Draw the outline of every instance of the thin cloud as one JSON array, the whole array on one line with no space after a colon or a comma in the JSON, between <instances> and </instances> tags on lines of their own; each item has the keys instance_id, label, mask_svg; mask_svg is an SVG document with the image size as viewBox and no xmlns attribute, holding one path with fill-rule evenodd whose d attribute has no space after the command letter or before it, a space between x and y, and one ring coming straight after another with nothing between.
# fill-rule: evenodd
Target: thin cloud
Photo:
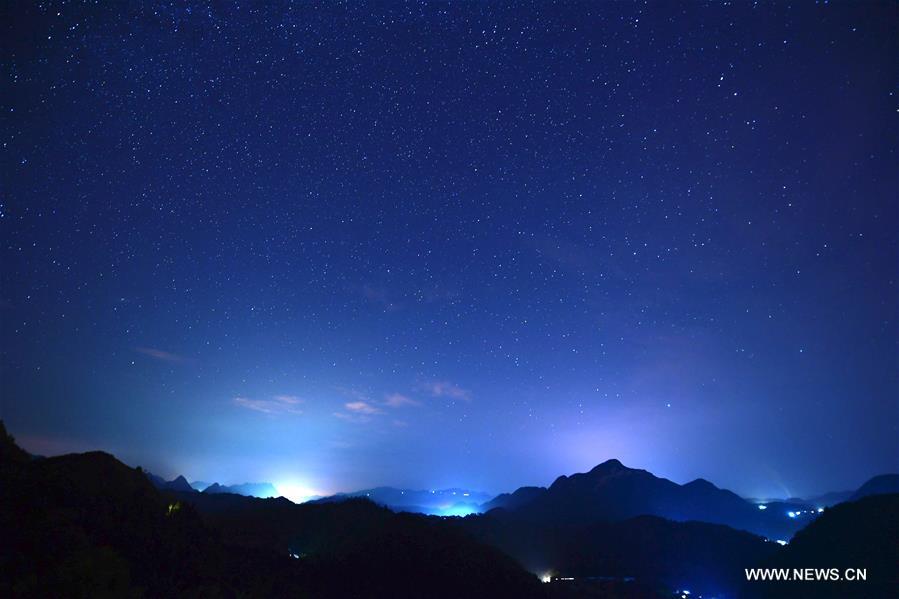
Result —
<instances>
[{"instance_id":1,"label":"thin cloud","mask_svg":"<svg viewBox=\"0 0 899 599\"><path fill-rule=\"evenodd\" d=\"M370 404L364 401L355 401L353 402L349 402L344 405L345 409L353 413L360 414L371 415L381 413L381 410Z\"/></svg>"},{"instance_id":2,"label":"thin cloud","mask_svg":"<svg viewBox=\"0 0 899 599\"><path fill-rule=\"evenodd\" d=\"M420 402L402 394L398 393L394 393L387 396L384 402L385 405L392 408L399 408L409 406L417 406L421 405Z\"/></svg>"},{"instance_id":3,"label":"thin cloud","mask_svg":"<svg viewBox=\"0 0 899 599\"><path fill-rule=\"evenodd\" d=\"M290 395L275 395L273 398L274 400L285 404L294 405L301 403L303 400L296 396Z\"/></svg>"},{"instance_id":4,"label":"thin cloud","mask_svg":"<svg viewBox=\"0 0 899 599\"><path fill-rule=\"evenodd\" d=\"M158 360L173 363L182 363L186 361L185 358L177 354L149 347L135 347L135 351Z\"/></svg>"},{"instance_id":5,"label":"thin cloud","mask_svg":"<svg viewBox=\"0 0 899 599\"><path fill-rule=\"evenodd\" d=\"M247 409L271 415L284 414L291 414L295 415L302 414L302 410L297 407L303 400L295 396L285 395L277 395L270 399L264 400L241 397L235 397L233 400L234 404Z\"/></svg>"},{"instance_id":6,"label":"thin cloud","mask_svg":"<svg viewBox=\"0 0 899 599\"><path fill-rule=\"evenodd\" d=\"M434 397L446 397L452 399L466 401L471 401L471 395L468 391L454 384L447 381L434 381L421 386L424 390Z\"/></svg>"}]
</instances>

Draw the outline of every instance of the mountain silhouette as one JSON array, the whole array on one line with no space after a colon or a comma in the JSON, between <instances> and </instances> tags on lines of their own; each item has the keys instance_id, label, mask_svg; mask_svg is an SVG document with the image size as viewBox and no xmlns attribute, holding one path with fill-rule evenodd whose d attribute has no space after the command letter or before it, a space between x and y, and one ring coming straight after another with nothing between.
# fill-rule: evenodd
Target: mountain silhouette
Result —
<instances>
[{"instance_id":1,"label":"mountain silhouette","mask_svg":"<svg viewBox=\"0 0 899 599\"><path fill-rule=\"evenodd\" d=\"M856 492L854 491L837 491L833 492L830 492L808 498L805 502L810 506L819 507L828 507L850 500Z\"/></svg>"},{"instance_id":2,"label":"mountain silhouette","mask_svg":"<svg viewBox=\"0 0 899 599\"><path fill-rule=\"evenodd\" d=\"M17 445L14 438L7 431L4 422L0 419L0 464L10 465L15 464L23 464L31 461L31 456L24 450Z\"/></svg>"},{"instance_id":3,"label":"mountain silhouette","mask_svg":"<svg viewBox=\"0 0 899 599\"><path fill-rule=\"evenodd\" d=\"M409 514L399 515L363 500L321 505L295 505L285 499L259 499L230 494L212 494L157 489L143 470L128 467L103 451L33 460L17 446L4 429L0 433L0 597L259 597L309 596L320 597L454 597L545 596L541 583L510 558L437 520Z\"/></svg>"},{"instance_id":4,"label":"mountain silhouette","mask_svg":"<svg viewBox=\"0 0 899 599\"><path fill-rule=\"evenodd\" d=\"M191 492L193 489L184 476L180 475L170 481L165 481L163 478L151 473L147 472L146 475L149 480L157 489L184 492Z\"/></svg>"},{"instance_id":5,"label":"mountain silhouette","mask_svg":"<svg viewBox=\"0 0 899 599\"><path fill-rule=\"evenodd\" d=\"M558 477L549 488L529 487L522 488L511 494L499 496L485 505L513 511L520 518L549 523L590 523L604 521L618 521L643 515L652 515L676 521L699 521L725 525L775 539L788 538L805 523L786 516L787 510L763 510L732 492L718 487L702 478L683 485L656 476L645 470L629 468L614 458L598 465L588 472Z\"/></svg>"},{"instance_id":6,"label":"mountain silhouette","mask_svg":"<svg viewBox=\"0 0 899 599\"><path fill-rule=\"evenodd\" d=\"M245 496L261 498L271 498L280 496L276 488L270 483L245 483L226 486L214 483L206 487L202 492L210 494L227 493Z\"/></svg>"},{"instance_id":7,"label":"mountain silhouette","mask_svg":"<svg viewBox=\"0 0 899 599\"><path fill-rule=\"evenodd\" d=\"M280 495L274 485L268 482L258 483L245 483L227 486L216 483L209 484L205 483L189 483L185 477L181 475L170 481L165 481L162 477L147 472L147 476L157 489L181 492L189 492L200 491L208 493L228 493L247 496L265 498L276 497Z\"/></svg>"},{"instance_id":8,"label":"mountain silhouette","mask_svg":"<svg viewBox=\"0 0 899 599\"><path fill-rule=\"evenodd\" d=\"M621 582L632 579L655 588L665 589L668 596L676 589L691 589L697 596L732 596L742 582L742 568L749 564L759 564L781 549L778 545L755 535L720 525L697 522L674 522L653 516L642 516L614 522L597 521L590 523L551 523L517 518L515 513L505 510L494 510L486 514L457 520L452 523L479 540L491 544L513 557L530 571L550 576Z\"/></svg>"},{"instance_id":9,"label":"mountain silhouette","mask_svg":"<svg viewBox=\"0 0 899 599\"><path fill-rule=\"evenodd\" d=\"M216 494L229 493L226 487L217 483L213 483L204 489L203 493L210 494Z\"/></svg>"},{"instance_id":10,"label":"mountain silhouette","mask_svg":"<svg viewBox=\"0 0 899 599\"><path fill-rule=\"evenodd\" d=\"M852 496L851 500L857 500L866 497L875 495L899 493L899 474L884 474L872 478L862 485Z\"/></svg>"},{"instance_id":11,"label":"mountain silhouette","mask_svg":"<svg viewBox=\"0 0 899 599\"><path fill-rule=\"evenodd\" d=\"M504 493L499 495L488 502L482 504L481 509L485 512L495 508L516 509L526 504L530 503L546 492L546 488L540 487L529 486L527 487L522 487L511 493Z\"/></svg>"},{"instance_id":12,"label":"mountain silhouette","mask_svg":"<svg viewBox=\"0 0 899 599\"><path fill-rule=\"evenodd\" d=\"M899 584L899 541L899 494L875 494L826 509L822 515L796 534L790 543L764 563L763 567L797 569L837 569L841 577L847 569L865 568L865 582L834 581L745 582L739 596L775 599L799 597L833 598L860 597L870 598L894 597Z\"/></svg>"},{"instance_id":13,"label":"mountain silhouette","mask_svg":"<svg viewBox=\"0 0 899 599\"><path fill-rule=\"evenodd\" d=\"M0 596L169 597L173 596L458 597L659 597L684 588L705 596L789 597L815 592L814 596L887 596L896 583L899 494L876 494L795 519L776 513L760 515L804 526L785 547L756 535L719 524L633 513L652 510L683 514L743 515L744 506L756 512L780 512L781 505L770 502L766 511L700 478L682 486L611 459L586 473L560 477L548 488L526 487L484 503L498 505L485 514L448 518L394 512L367 499L349 497L297 505L283 498L260 499L227 492L195 492L182 476L168 482L126 465L104 452L93 452L36 459L19 449L0 421ZM750 585L744 581L744 569L762 566L798 568L867 568L871 585L820 587ZM869 480L857 493L876 493L890 487L894 479L887 475ZM398 491L401 501L417 502L422 498L402 490L381 488L385 498ZM557 577L554 583L542 586L534 575Z\"/></svg>"}]
</instances>

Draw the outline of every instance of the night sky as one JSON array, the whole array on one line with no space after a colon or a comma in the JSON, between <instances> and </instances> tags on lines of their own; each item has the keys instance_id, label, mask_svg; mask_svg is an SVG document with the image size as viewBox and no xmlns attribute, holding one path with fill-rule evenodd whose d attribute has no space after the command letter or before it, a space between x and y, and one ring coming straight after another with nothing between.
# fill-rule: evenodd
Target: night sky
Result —
<instances>
[{"instance_id":1,"label":"night sky","mask_svg":"<svg viewBox=\"0 0 899 599\"><path fill-rule=\"evenodd\" d=\"M612 457L682 483L700 476L749 496L787 496L853 488L875 474L899 469L897 81L896 3L636 4L363 3L280 6L147 4L143 7L4 3L3 27L0 416L27 450L44 454L102 449L163 475L224 482L271 481L295 497L385 484L418 488L458 486L497 492L583 470Z\"/></svg>"}]
</instances>

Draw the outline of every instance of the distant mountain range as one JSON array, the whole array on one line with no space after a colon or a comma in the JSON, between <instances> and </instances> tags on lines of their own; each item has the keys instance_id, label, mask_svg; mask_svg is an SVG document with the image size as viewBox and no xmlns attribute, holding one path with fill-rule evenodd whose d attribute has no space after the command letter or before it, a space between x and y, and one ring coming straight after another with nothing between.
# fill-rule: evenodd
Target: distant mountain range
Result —
<instances>
[{"instance_id":1,"label":"distant mountain range","mask_svg":"<svg viewBox=\"0 0 899 599\"><path fill-rule=\"evenodd\" d=\"M793 498L782 500L770 500L766 501L747 499L754 503L779 503L805 507L828 507L851 500L855 500L872 495L892 493L899 493L899 474L884 474L872 478L856 490L850 490L831 492L807 498Z\"/></svg>"},{"instance_id":2,"label":"distant mountain range","mask_svg":"<svg viewBox=\"0 0 899 599\"><path fill-rule=\"evenodd\" d=\"M183 492L189 492L194 490L192 487L184 477L180 475L171 481L165 481L163 478L148 472L146 474L151 483L158 489L163 490L167 490Z\"/></svg>"},{"instance_id":3,"label":"distant mountain range","mask_svg":"<svg viewBox=\"0 0 899 599\"><path fill-rule=\"evenodd\" d=\"M456 488L439 490L413 490L388 487L379 487L347 493L342 493L314 500L317 503L326 503L342 501L352 498L365 498L396 512L406 512L445 516L463 516L482 511L480 505L490 499L490 495L482 492Z\"/></svg>"},{"instance_id":4,"label":"distant mountain range","mask_svg":"<svg viewBox=\"0 0 899 599\"><path fill-rule=\"evenodd\" d=\"M855 491L850 490L846 491L841 491L831 492L816 496L815 496L799 501L810 506L823 507L828 507L847 501L854 495Z\"/></svg>"},{"instance_id":5,"label":"distant mountain range","mask_svg":"<svg viewBox=\"0 0 899 599\"><path fill-rule=\"evenodd\" d=\"M262 483L245 483L227 486L214 483L204 488L202 492L209 494L218 494L227 493L252 497L263 498L270 498L279 497L280 494L272 483L264 482Z\"/></svg>"},{"instance_id":6,"label":"distant mountain range","mask_svg":"<svg viewBox=\"0 0 899 599\"><path fill-rule=\"evenodd\" d=\"M866 579L863 583L833 580L813 582L806 581L763 583L745 582L739 596L749 599L791 599L795 597L814 597L818 599L857 597L897 597L899 552L899 494L876 492L832 507L796 534L790 544L772 555L762 566L767 567L796 569L811 568L836 568L841 575L848 569L865 568ZM895 484L897 475L887 475L893 478L891 484Z\"/></svg>"},{"instance_id":7,"label":"distant mountain range","mask_svg":"<svg viewBox=\"0 0 899 599\"><path fill-rule=\"evenodd\" d=\"M855 491L834 492L808 499L797 498L764 502L744 499L703 479L680 485L644 470L629 468L613 458L587 472L558 477L549 488L529 486L493 497L485 493L466 489L420 490L379 487L312 499L312 503L332 503L354 498L366 498L393 511L442 516L462 516L487 512L497 508L515 512L518 517L540 521L567 522L616 521L643 515L652 515L676 521L699 521L726 525L774 539L786 540L820 513L818 509L875 494L899 493L899 473L876 476ZM232 494L261 498L273 498L281 495L273 484L268 482L227 485L197 481L189 483L183 475L169 481L148 472L148 479L160 490L214 494Z\"/></svg>"},{"instance_id":8,"label":"distant mountain range","mask_svg":"<svg viewBox=\"0 0 899 599\"><path fill-rule=\"evenodd\" d=\"M442 524L442 520L407 514L395 514L364 499L321 505L296 505L284 498L268 499L157 488L140 468L130 468L105 452L62 455L36 460L16 445L0 423L0 597L311 597L331 599L350 597L414 598L501 597L546 598L545 590L537 579L501 552Z\"/></svg>"},{"instance_id":9,"label":"distant mountain range","mask_svg":"<svg viewBox=\"0 0 899 599\"><path fill-rule=\"evenodd\" d=\"M897 474L875 477L853 494L856 500L790 517L781 508L802 504L771 502L763 508L701 479L683 486L611 460L586 473L560 477L547 488L526 487L482 503L488 513L443 519L408 513L396 514L372 502L370 498L417 506L424 500L414 492L386 488L363 491L365 498L342 496L297 506L284 498L260 499L231 493L201 492L186 487L184 476L168 482L125 465L102 451L35 459L17 446L0 424L0 548L0 596L141 596L492 597L636 597L695 596L785 597L800 596L887 596L895 586L895 564L899 562L899 499ZM802 568L868 568L866 586L749 584L743 568L764 567ZM749 532L710 522L706 518L732 519L735 524L766 525L767 518L801 528L785 547ZM426 494L458 496L459 489ZM535 575L554 582L540 586Z\"/></svg>"},{"instance_id":10,"label":"distant mountain range","mask_svg":"<svg viewBox=\"0 0 899 599\"><path fill-rule=\"evenodd\" d=\"M897 537L899 522L899 475L877 476L851 495L861 503L873 499L868 495L886 493L882 502L869 503L874 514L849 502L825 509L805 503L775 502L757 505L700 478L682 486L642 470L628 468L616 460L608 460L588 472L559 477L548 487L524 487L483 504L484 514L451 522L477 539L501 549L529 569L551 578L581 581L568 589L589 596L614 596L628 585L608 588L597 581L647 580L676 589L692 589L706 595L764 597L766 586L748 588L742 570L749 565L821 567L867 563L880 567L874 576L884 586L895 571L885 566L897 557L897 546L888 544ZM828 561L783 556L839 555L844 534L854 553L852 557ZM801 551L791 549L793 534L798 542L808 530L827 530L816 537L817 543L803 542ZM802 596L802 589L790 585L791 592L780 592L780 596ZM835 585L842 591L829 596L855 596L845 586ZM848 529L856 518L862 527L854 531ZM879 519L884 530L878 531L873 522ZM832 525L817 526L819 519ZM844 515L832 518L831 511Z\"/></svg>"},{"instance_id":11,"label":"distant mountain range","mask_svg":"<svg viewBox=\"0 0 899 599\"><path fill-rule=\"evenodd\" d=\"M897 493L899 493L899 474L884 474L873 478L865 483L852 495L851 500L855 501L870 496Z\"/></svg>"},{"instance_id":12,"label":"distant mountain range","mask_svg":"<svg viewBox=\"0 0 899 599\"><path fill-rule=\"evenodd\" d=\"M180 475L171 481L166 481L157 475L147 472L147 477L156 488L161 490L183 492L202 492L212 494L219 494L226 493L261 498L269 498L281 496L272 483L265 482L261 483L245 483L227 486L216 483L207 483L199 482L189 483L184 476Z\"/></svg>"},{"instance_id":13,"label":"distant mountain range","mask_svg":"<svg viewBox=\"0 0 899 599\"><path fill-rule=\"evenodd\" d=\"M656 516L675 521L699 521L725 525L764 536L773 540L787 540L819 513L820 504L781 502L754 504L703 479L697 479L683 486L643 470L628 468L614 458L600 464L588 472L559 477L548 487L523 487L510 494L499 495L482 506L483 511L501 509L509 511L518 519L555 524L614 522L645 515ZM870 480L851 496L855 499L875 493L899 492L899 475L884 475Z\"/></svg>"}]
</instances>

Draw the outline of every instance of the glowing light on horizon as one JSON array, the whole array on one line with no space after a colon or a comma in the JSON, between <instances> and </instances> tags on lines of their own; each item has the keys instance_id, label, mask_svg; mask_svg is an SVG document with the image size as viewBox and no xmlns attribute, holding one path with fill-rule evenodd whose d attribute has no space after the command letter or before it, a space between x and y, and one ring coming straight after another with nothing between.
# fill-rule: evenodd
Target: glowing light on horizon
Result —
<instances>
[{"instance_id":1,"label":"glowing light on horizon","mask_svg":"<svg viewBox=\"0 0 899 599\"><path fill-rule=\"evenodd\" d=\"M475 506L468 504L453 504L455 505L442 506L434 510L430 515L435 515L447 517L457 516L458 517L464 517L473 514L481 513L481 511Z\"/></svg>"},{"instance_id":2,"label":"glowing light on horizon","mask_svg":"<svg viewBox=\"0 0 899 599\"><path fill-rule=\"evenodd\" d=\"M758 509L761 510L766 510L767 508L768 507L764 504L760 504L759 506L758 504Z\"/></svg>"},{"instance_id":3,"label":"glowing light on horizon","mask_svg":"<svg viewBox=\"0 0 899 599\"><path fill-rule=\"evenodd\" d=\"M279 495L284 497L295 503L302 503L316 497L322 496L323 494L313 489L308 485L298 481L283 481L275 484L274 485Z\"/></svg>"}]
</instances>

